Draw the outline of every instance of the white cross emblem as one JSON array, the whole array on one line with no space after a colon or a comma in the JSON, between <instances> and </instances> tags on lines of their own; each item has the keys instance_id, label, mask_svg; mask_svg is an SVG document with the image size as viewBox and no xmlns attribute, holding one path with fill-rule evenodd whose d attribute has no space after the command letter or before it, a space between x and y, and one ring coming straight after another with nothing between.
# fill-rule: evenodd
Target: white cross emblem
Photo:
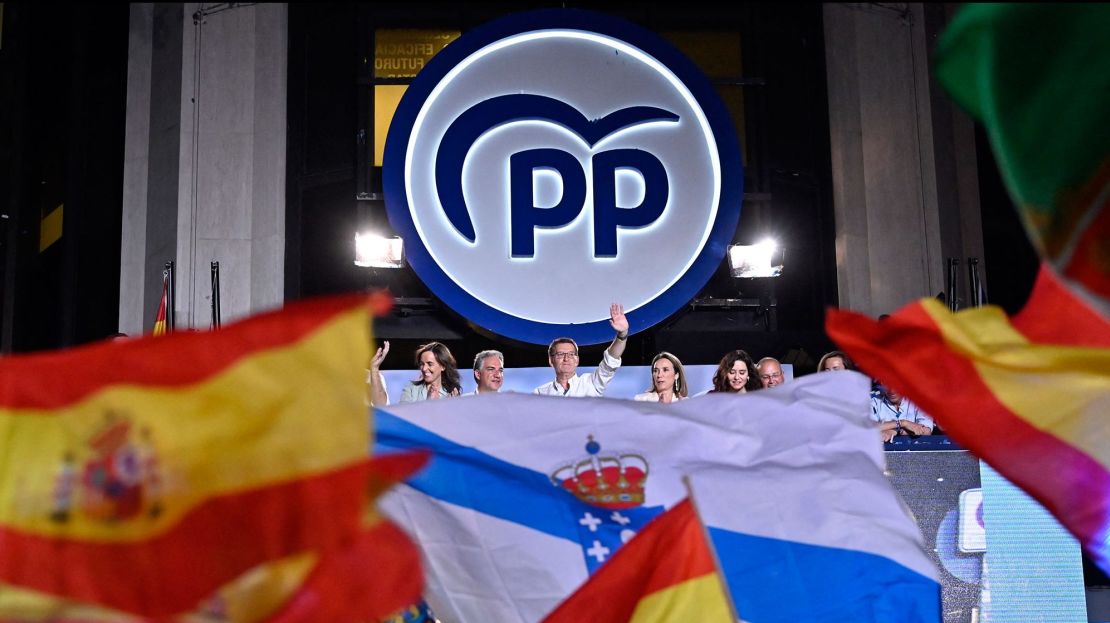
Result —
<instances>
[{"instance_id":1,"label":"white cross emblem","mask_svg":"<svg viewBox=\"0 0 1110 623\"><path fill-rule=\"evenodd\" d=\"M599 564L603 562L611 550L609 548L602 546L598 540L594 540L592 547L586 550L587 554L596 558Z\"/></svg>"},{"instance_id":2,"label":"white cross emblem","mask_svg":"<svg viewBox=\"0 0 1110 623\"><path fill-rule=\"evenodd\" d=\"M610 517L613 521L623 526L628 525L631 521L630 519L624 516L615 510Z\"/></svg>"},{"instance_id":3,"label":"white cross emblem","mask_svg":"<svg viewBox=\"0 0 1110 623\"><path fill-rule=\"evenodd\" d=\"M593 516L590 512L586 512L583 517L579 520L578 524L588 527L590 532L597 532L597 526L601 524L602 520Z\"/></svg>"}]
</instances>

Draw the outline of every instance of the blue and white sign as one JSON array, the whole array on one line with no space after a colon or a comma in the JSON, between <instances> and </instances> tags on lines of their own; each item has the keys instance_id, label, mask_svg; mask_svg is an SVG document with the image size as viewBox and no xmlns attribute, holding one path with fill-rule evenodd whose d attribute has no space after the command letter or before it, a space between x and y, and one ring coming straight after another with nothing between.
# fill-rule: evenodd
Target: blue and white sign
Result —
<instances>
[{"instance_id":1,"label":"blue and white sign","mask_svg":"<svg viewBox=\"0 0 1110 623\"><path fill-rule=\"evenodd\" d=\"M611 341L609 303L623 303L633 331L643 330L671 315L694 297L720 265L737 226L742 195L742 163L732 121L712 86L687 58L653 33L609 16L573 10L547 10L512 16L468 32L439 53L416 78L399 105L387 137L384 173L387 208L393 228L405 239L408 263L441 300L473 323L510 338L541 344L568 335L585 344Z\"/></svg>"}]
</instances>

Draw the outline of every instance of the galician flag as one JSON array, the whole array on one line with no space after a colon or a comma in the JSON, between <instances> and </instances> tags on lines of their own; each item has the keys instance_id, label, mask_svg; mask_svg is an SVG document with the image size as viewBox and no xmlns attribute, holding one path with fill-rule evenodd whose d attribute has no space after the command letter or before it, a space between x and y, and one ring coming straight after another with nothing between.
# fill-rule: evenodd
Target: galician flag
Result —
<instances>
[{"instance_id":1,"label":"galician flag","mask_svg":"<svg viewBox=\"0 0 1110 623\"><path fill-rule=\"evenodd\" d=\"M687 498L686 474L727 491L731 486L746 494L724 498L733 510L730 516L713 515L705 524L724 535L713 543L741 618L756 623L772 620L754 592L766 592L772 578L780 578L789 591L819 573L825 602L808 604L818 610L791 609L799 621L813 614L841 616L839 620L880 621L876 613L910 612L922 622L939 618L939 586L916 527L883 474L879 433L868 420L869 379L849 372L808 376L776 388L740 396L712 394L668 405L604 399L573 399L517 394L489 395L377 408L378 450L427 449L433 454L427 468L383 500L383 510L415 538L427 561L427 599L436 614L450 621L541 621L595 572L600 573L655 517ZM758 584L746 558L732 546L737 540L771 538L799 553L797 575L769 566ZM885 586L913 587L912 591L885 592ZM750 522L730 521L743 514ZM789 518L790 530L778 527ZM784 512L769 512L774 503Z\"/></svg>"}]
</instances>

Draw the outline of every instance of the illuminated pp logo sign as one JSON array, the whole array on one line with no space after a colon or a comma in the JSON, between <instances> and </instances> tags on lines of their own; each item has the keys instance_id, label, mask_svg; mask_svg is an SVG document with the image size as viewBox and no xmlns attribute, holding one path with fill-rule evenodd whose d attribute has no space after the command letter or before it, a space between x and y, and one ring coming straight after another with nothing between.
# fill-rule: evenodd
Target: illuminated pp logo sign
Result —
<instances>
[{"instance_id":1,"label":"illuminated pp logo sign","mask_svg":"<svg viewBox=\"0 0 1110 623\"><path fill-rule=\"evenodd\" d=\"M407 91L392 122L385 153L385 197L392 225L405 239L409 263L438 297L475 324L516 339L543 344L565 334L587 344L609 341L608 304L623 302L634 332L667 318L693 298L719 266L736 228L742 192L742 168L732 122L712 87L690 62L657 36L619 20L581 11L555 10L512 16L465 34L433 58Z\"/></svg>"}]
</instances>

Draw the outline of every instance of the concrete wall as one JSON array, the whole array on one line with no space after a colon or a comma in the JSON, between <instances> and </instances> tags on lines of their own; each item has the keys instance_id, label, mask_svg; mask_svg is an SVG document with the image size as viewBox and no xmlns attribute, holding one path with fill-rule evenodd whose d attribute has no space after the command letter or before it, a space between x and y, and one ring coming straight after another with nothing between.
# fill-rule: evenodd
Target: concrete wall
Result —
<instances>
[{"instance_id":1,"label":"concrete wall","mask_svg":"<svg viewBox=\"0 0 1110 623\"><path fill-rule=\"evenodd\" d=\"M163 5L135 4L131 6L129 43L121 245L120 330L133 336L150 330L160 291L162 262L173 260L176 243L176 227L172 226L176 213L178 123L180 105L178 96L152 98L152 92L179 91L183 6L177 2Z\"/></svg>"},{"instance_id":2,"label":"concrete wall","mask_svg":"<svg viewBox=\"0 0 1110 623\"><path fill-rule=\"evenodd\" d=\"M945 289L945 257L983 256L976 179L973 129L969 122L929 80L930 43L945 20L936 18L935 9L919 4L829 4L824 7L839 298L841 306L874 315L890 312L917 298L935 295Z\"/></svg>"},{"instance_id":3,"label":"concrete wall","mask_svg":"<svg viewBox=\"0 0 1110 623\"><path fill-rule=\"evenodd\" d=\"M129 334L150 331L160 294L162 264L176 261L177 326L207 328L211 323L210 263L220 262L222 320L226 322L280 305L283 301L287 8L284 4L260 4L199 13L200 4L134 4L132 10L125 165L125 197L121 272L120 327Z\"/></svg>"}]
</instances>

